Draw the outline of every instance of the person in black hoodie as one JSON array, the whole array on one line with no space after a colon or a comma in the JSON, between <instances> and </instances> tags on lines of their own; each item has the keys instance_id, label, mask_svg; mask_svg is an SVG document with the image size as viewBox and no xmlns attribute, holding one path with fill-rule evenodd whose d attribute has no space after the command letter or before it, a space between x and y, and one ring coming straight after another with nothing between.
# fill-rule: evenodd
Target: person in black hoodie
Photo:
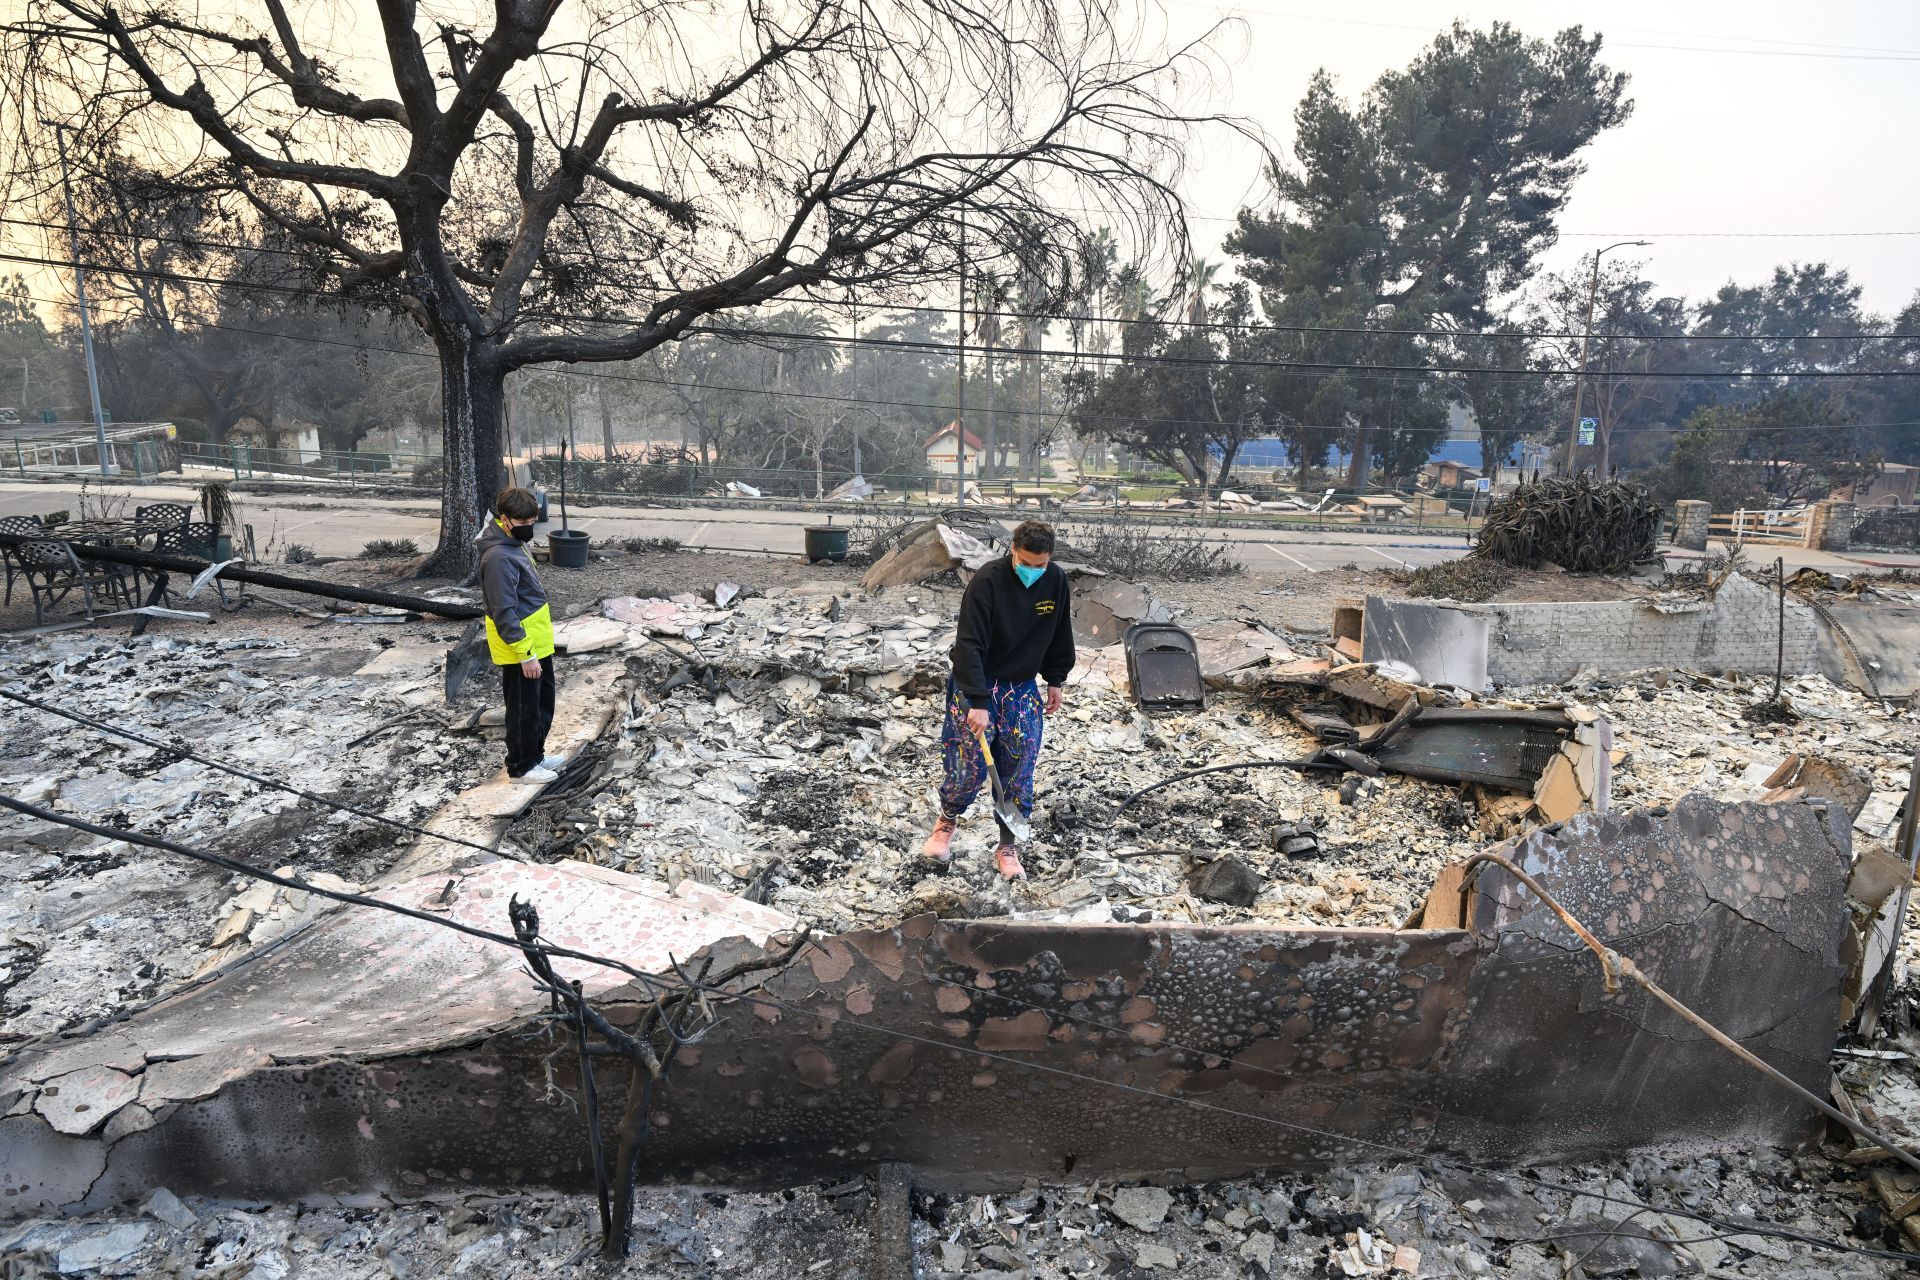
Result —
<instances>
[{"instance_id":1,"label":"person in black hoodie","mask_svg":"<svg viewBox=\"0 0 1920 1280\"><path fill-rule=\"evenodd\" d=\"M943 867L949 864L956 825L988 779L980 739L985 734L1000 778L1022 814L1031 816L1034 776L1043 736L1043 716L1060 710L1065 682L1075 662L1071 617L1071 589L1064 571L1050 562L1056 539L1050 525L1029 519L1013 529L1011 553L980 568L966 588L959 611L941 740L944 777L940 792L940 815L922 850L924 856ZM1024 876L1018 845L1003 842L995 848L995 868L1008 880ZM1048 688L1043 696L1034 678L1043 676Z\"/></svg>"}]
</instances>

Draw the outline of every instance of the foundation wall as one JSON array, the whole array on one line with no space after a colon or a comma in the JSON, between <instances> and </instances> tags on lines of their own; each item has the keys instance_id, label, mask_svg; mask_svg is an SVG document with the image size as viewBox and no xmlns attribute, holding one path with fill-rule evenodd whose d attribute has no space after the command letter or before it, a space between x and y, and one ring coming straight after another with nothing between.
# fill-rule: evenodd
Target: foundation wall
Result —
<instances>
[{"instance_id":1,"label":"foundation wall","mask_svg":"<svg viewBox=\"0 0 1920 1280\"><path fill-rule=\"evenodd\" d=\"M1772 590L1737 575L1730 578L1711 601L1691 611L1664 613L1638 601L1464 605L1458 608L1490 618L1486 677L1497 687L1561 683L1588 666L1603 675L1660 667L1711 672L1734 670L1757 674L1773 672L1779 640L1779 604ZM1789 676L1819 671L1818 622L1812 610L1789 597L1785 612L1784 669Z\"/></svg>"},{"instance_id":2,"label":"foundation wall","mask_svg":"<svg viewBox=\"0 0 1920 1280\"><path fill-rule=\"evenodd\" d=\"M1273 1170L1449 1155L1487 1164L1567 1163L1645 1148L1741 1149L1804 1139L1818 1118L1633 987L1609 994L1597 962L1557 920L1485 867L1475 885L1490 912L1468 930L1276 929L915 920L824 939L687 1052L656 1100L642 1178L776 1187L902 1161L933 1189L997 1189L1032 1179L1201 1181ZM90 1132L61 1137L42 1117L67 1105L46 1092L78 1077L80 1042L24 1053L0 1072L0 1213L108 1205L163 1184L176 1192L310 1200L417 1195L478 1185L590 1186L588 1143L570 1031L502 1012L524 995L525 976L501 969L501 992L456 1032L470 997L450 1004L386 959L367 972L321 973L288 947L277 965L244 967L124 1023L97 1043L156 1105L121 1109ZM1821 1090L1839 1014L1847 831L1814 805L1732 805L1691 798L1666 815L1582 816L1509 849L1605 939L1706 1017L1804 1085ZM393 1017L363 1019L338 1046L274 975L332 986L365 979ZM627 1098L621 1060L600 1058L600 1107L611 1135ZM393 956L408 954L410 922L382 918ZM604 999L616 1023L634 1010L617 988Z\"/></svg>"}]
</instances>

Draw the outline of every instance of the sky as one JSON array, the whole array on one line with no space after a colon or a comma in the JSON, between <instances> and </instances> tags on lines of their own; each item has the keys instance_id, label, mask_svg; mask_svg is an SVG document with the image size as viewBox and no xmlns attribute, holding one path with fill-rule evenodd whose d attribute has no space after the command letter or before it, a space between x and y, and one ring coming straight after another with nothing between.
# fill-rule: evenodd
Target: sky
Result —
<instances>
[{"instance_id":1,"label":"sky","mask_svg":"<svg viewBox=\"0 0 1920 1280\"><path fill-rule=\"evenodd\" d=\"M1870 312L1892 314L1914 299L1920 281L1920 4L1912 0L1686 0L1520 0L1437 3L1414 0L1165 0L1149 37L1190 42L1224 19L1235 21L1216 44L1214 84L1190 83L1184 108L1247 117L1286 155L1295 108L1316 69L1328 68L1343 94L1357 99L1384 70L1406 66L1455 17L1479 26L1500 18L1541 37L1573 24L1604 33L1603 61L1629 74L1635 109L1627 122L1591 144L1547 270L1579 270L1584 255L1620 239L1649 239L1646 249L1615 250L1608 260L1636 260L1663 291L1700 302L1727 282L1760 283L1783 262L1824 261L1850 271ZM1197 252L1216 258L1237 209L1268 197L1257 149L1222 127L1195 137L1184 185ZM372 34L332 32L350 64L381 77L385 55Z\"/></svg>"},{"instance_id":2,"label":"sky","mask_svg":"<svg viewBox=\"0 0 1920 1280\"><path fill-rule=\"evenodd\" d=\"M1638 257L1662 291L1700 301L1729 281L1758 283L1785 261L1825 261L1849 270L1869 311L1890 315L1912 300L1920 285L1920 5L1910 0L1687 0L1593 0L1451 5L1407 0L1244 0L1240 3L1171 0L1167 16L1173 38L1193 38L1224 17L1245 25L1222 49L1226 111L1255 119L1286 154L1295 108L1316 69L1327 68L1344 94L1357 99L1383 70L1404 66L1456 16L1475 26L1501 19L1542 38L1573 24L1604 33L1603 61L1630 74L1631 118L1590 145L1547 268L1565 271L1611 240L1648 239L1651 247L1610 253ZM1215 251L1235 209L1265 196L1254 149L1215 131L1190 155L1186 186L1197 246ZM1904 231L1902 237L1835 234Z\"/></svg>"}]
</instances>

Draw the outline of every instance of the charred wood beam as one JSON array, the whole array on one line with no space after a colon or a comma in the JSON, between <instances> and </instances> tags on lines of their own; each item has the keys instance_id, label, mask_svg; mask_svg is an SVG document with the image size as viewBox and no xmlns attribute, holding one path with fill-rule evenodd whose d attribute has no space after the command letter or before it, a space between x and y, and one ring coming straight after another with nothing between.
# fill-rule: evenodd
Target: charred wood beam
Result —
<instances>
[{"instance_id":1,"label":"charred wood beam","mask_svg":"<svg viewBox=\"0 0 1920 1280\"><path fill-rule=\"evenodd\" d=\"M482 618L484 611L479 605L437 601L420 596L321 581L229 563L221 567L215 577L223 580L320 596L343 601L411 611L464 620ZM168 573L179 573L194 577L213 567L212 562L190 557L164 554L121 547L93 546L75 542L70 544L76 556L83 560L127 565ZM39 541L14 535L0 535L0 545L15 545L23 541Z\"/></svg>"}]
</instances>

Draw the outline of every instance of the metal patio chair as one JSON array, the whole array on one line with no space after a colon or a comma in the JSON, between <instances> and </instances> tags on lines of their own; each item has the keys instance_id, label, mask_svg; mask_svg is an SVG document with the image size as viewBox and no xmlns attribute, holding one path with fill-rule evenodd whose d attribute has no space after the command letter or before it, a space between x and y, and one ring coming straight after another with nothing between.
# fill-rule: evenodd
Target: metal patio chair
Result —
<instances>
[{"instance_id":1,"label":"metal patio chair","mask_svg":"<svg viewBox=\"0 0 1920 1280\"><path fill-rule=\"evenodd\" d=\"M211 562L216 559L218 527L210 523L188 521L177 527L159 530L153 550L157 553L191 557ZM223 581L215 577L212 584L224 608L229 604Z\"/></svg>"},{"instance_id":2,"label":"metal patio chair","mask_svg":"<svg viewBox=\"0 0 1920 1280\"><path fill-rule=\"evenodd\" d=\"M134 518L136 524L145 526L166 527L184 525L191 521L192 507L182 504L160 503L140 506L135 509Z\"/></svg>"},{"instance_id":3,"label":"metal patio chair","mask_svg":"<svg viewBox=\"0 0 1920 1280\"><path fill-rule=\"evenodd\" d=\"M45 609L58 603L75 590L82 592L87 620L93 621L98 603L102 597L110 604L134 607L129 586L120 566L81 561L70 543L53 539L36 539L19 543L16 548L26 580L34 601L36 626L45 625Z\"/></svg>"},{"instance_id":4,"label":"metal patio chair","mask_svg":"<svg viewBox=\"0 0 1920 1280\"><path fill-rule=\"evenodd\" d=\"M37 516L9 516L0 518L0 534L28 538L38 538L44 533L44 527ZM24 570L12 546L0 543L0 552L4 558L5 583L4 600L0 600L0 605L10 605L11 593L16 579L23 576Z\"/></svg>"}]
</instances>

